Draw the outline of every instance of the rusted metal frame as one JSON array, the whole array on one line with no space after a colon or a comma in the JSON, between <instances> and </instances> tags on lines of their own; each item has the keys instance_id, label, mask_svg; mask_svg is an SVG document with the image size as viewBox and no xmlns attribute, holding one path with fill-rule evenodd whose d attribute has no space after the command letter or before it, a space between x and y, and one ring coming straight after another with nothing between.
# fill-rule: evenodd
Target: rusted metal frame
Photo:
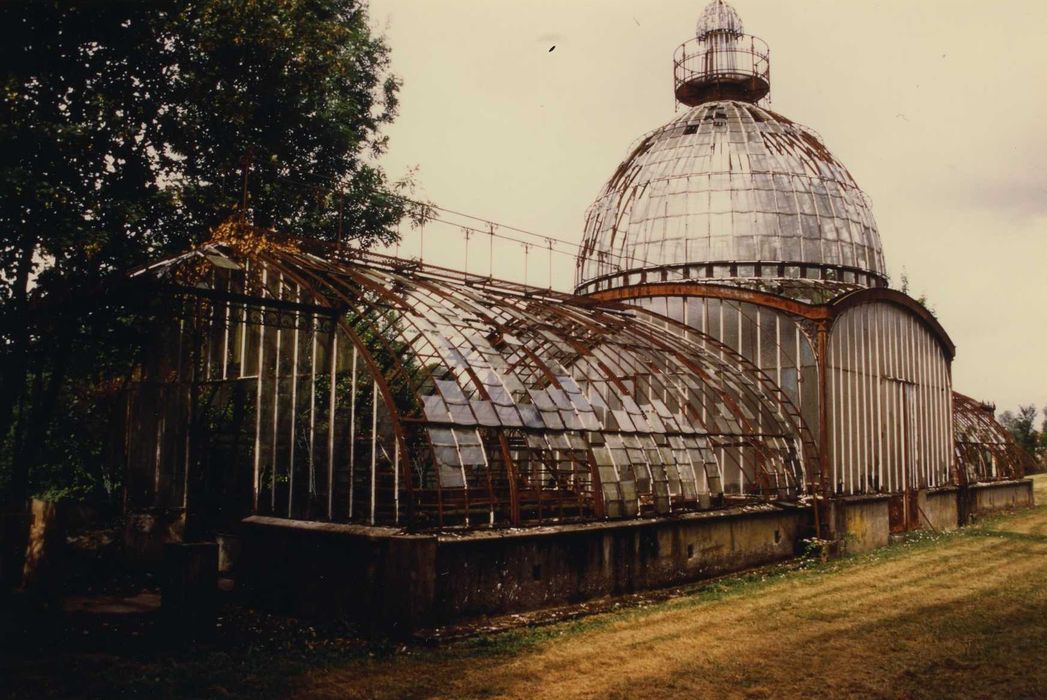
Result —
<instances>
[{"instance_id":1,"label":"rusted metal frame","mask_svg":"<svg viewBox=\"0 0 1047 700\"><path fill-rule=\"evenodd\" d=\"M320 305L303 304L280 299L264 299L244 293L240 293L168 283L160 286L160 292L174 295L183 294L204 298L212 301L229 304L241 304L265 307L269 307L283 311L315 314L332 316L340 313L341 309Z\"/></svg>"},{"instance_id":2,"label":"rusted metal frame","mask_svg":"<svg viewBox=\"0 0 1047 700\"><path fill-rule=\"evenodd\" d=\"M738 267L751 266L760 273L743 279L780 280L793 280L815 284L828 283L852 288L858 286L858 282L851 283L838 280L826 278L825 272L849 274L877 285L870 288L886 288L886 281L882 274L854 266L797 261L769 263L755 260L751 261L723 260L665 265L650 265L620 270L589 279L577 286L576 294L601 298L611 297L620 290L644 289L650 287L687 285L721 287L732 286L718 283L722 280L742 277L737 273ZM820 270L820 277L786 277L784 270L789 267ZM674 273L682 270L686 274L695 270L704 270L707 274L674 281L667 279ZM714 277L711 272L716 268L728 268L732 271L730 277ZM762 275L767 268L776 268L775 275ZM640 282L629 282L633 276L640 277ZM755 290L745 290L760 294L772 294ZM651 296L667 296L667 294L654 294ZM598 288L606 283L607 289Z\"/></svg>"},{"instance_id":3,"label":"rusted metal frame","mask_svg":"<svg viewBox=\"0 0 1047 700\"><path fill-rule=\"evenodd\" d=\"M255 436L253 454L254 459L253 490L253 510L255 514L259 512L259 499L261 487L261 434L263 398L264 374L265 324L260 324L259 329L256 380L256 401ZM261 296L264 300L267 290L266 279L268 275L268 267L263 265L261 275L259 279Z\"/></svg>"},{"instance_id":4,"label":"rusted metal frame","mask_svg":"<svg viewBox=\"0 0 1047 700\"><path fill-rule=\"evenodd\" d=\"M338 335L335 331L330 336L328 355L329 369L329 381L328 402L326 475L327 487L326 491L327 499L327 515L329 520L333 520L334 514L334 487L335 483L334 468L335 442L335 417L337 402L336 392L337 382L338 352ZM349 446L349 454L355 454L355 443L351 442ZM353 407L353 414L355 414L355 406L356 396L354 391L351 400Z\"/></svg>"},{"instance_id":5,"label":"rusted metal frame","mask_svg":"<svg viewBox=\"0 0 1047 700\"><path fill-rule=\"evenodd\" d=\"M515 469L507 439L501 427L497 430L499 437L499 449L508 467L507 478L510 489L510 519L515 518L514 513L518 514L518 508L514 505L519 501L511 496L516 490ZM421 280L415 280L415 283L429 291L433 297L447 301L460 308L467 313L483 316L484 314L476 308L471 308L467 305L454 294L449 294L441 288L431 284L427 284ZM476 375L471 367L467 367L470 377L481 393L485 400L491 400L486 388ZM490 468L487 472L488 490L492 505L497 501L494 495L491 479ZM500 325L493 318L487 322L496 327ZM469 300L479 307L481 302L475 300ZM427 300L425 303L436 313L435 309ZM479 349L473 345L473 350L479 353ZM465 339L465 334L458 332Z\"/></svg>"},{"instance_id":6,"label":"rusted metal frame","mask_svg":"<svg viewBox=\"0 0 1047 700\"><path fill-rule=\"evenodd\" d=\"M569 395L545 361L539 353L545 348L549 348L548 354L555 361L566 369L574 363L575 359L568 360L568 356L557 353L552 347L552 342L544 340L543 336L531 332L531 327L537 328L536 322L546 314L550 314L541 325L547 332L557 336L568 345L575 348L581 357L582 352L579 348L585 348L584 344L565 333L564 327L571 322L561 314L553 313L545 304L539 309L528 308L526 313L514 305L517 320L528 324L519 328L526 330L531 337L536 339L543 338L537 342L520 348L525 356L530 359L534 366L545 379L548 385L555 386L565 393ZM595 485L601 484L598 472L598 466L590 448L586 451L590 461L588 465L591 483ZM625 391L625 386L614 376L614 372L606 371L602 378L618 386L620 390ZM597 489L593 497L600 502L602 512L602 487L593 486ZM591 382L592 378L587 374L584 381Z\"/></svg>"},{"instance_id":7,"label":"rusted metal frame","mask_svg":"<svg viewBox=\"0 0 1047 700\"><path fill-rule=\"evenodd\" d=\"M434 265L430 263L411 263L411 272L423 274L428 277L464 284L474 288L499 289L504 292L521 296L537 296L542 298L565 299L574 296L543 288L517 283L488 276L466 275L460 270ZM361 264L374 269L384 269L394 272L405 273L406 267L402 259L370 251L342 249L338 250L330 249L333 256L344 264ZM315 246L315 242L310 242L310 246Z\"/></svg>"},{"instance_id":8,"label":"rusted metal frame","mask_svg":"<svg viewBox=\"0 0 1047 700\"><path fill-rule=\"evenodd\" d=\"M586 297L601 302L619 302L643 298L670 297L697 297L749 303L815 321L830 317L830 310L824 305L812 305L775 294L740 287L709 283L682 282L654 282L610 289L591 293Z\"/></svg>"},{"instance_id":9,"label":"rusted metal frame","mask_svg":"<svg viewBox=\"0 0 1047 700\"><path fill-rule=\"evenodd\" d=\"M736 351L726 344L705 333L703 339L721 354L725 354L747 371L742 376L750 376L758 382L769 397L773 398L780 408L784 408L793 429L800 436L801 444L806 443L816 470L821 471L819 452L815 445L814 440L799 411L785 392L758 367L746 358L740 351ZM668 317L660 318L669 318L678 334L702 334L698 330ZM699 347L694 341L690 341L695 347ZM797 480L802 484L802 478Z\"/></svg>"},{"instance_id":10,"label":"rusted metal frame","mask_svg":"<svg viewBox=\"0 0 1047 700\"><path fill-rule=\"evenodd\" d=\"M280 367L281 363L282 327L276 326L276 339L273 374L273 412L271 426L272 473L270 495L270 502L271 513L276 514L277 469L278 461L278 437L280 397ZM284 287L282 272L278 277L277 286L278 299L283 299Z\"/></svg>"},{"instance_id":11,"label":"rusted metal frame","mask_svg":"<svg viewBox=\"0 0 1047 700\"><path fill-rule=\"evenodd\" d=\"M309 468L307 494L310 500L316 496L315 480L315 426L316 404L316 364L318 344L317 339L318 328L317 316L313 313L310 331L310 367L309 432L308 455Z\"/></svg>"},{"instance_id":12,"label":"rusted metal frame","mask_svg":"<svg viewBox=\"0 0 1047 700\"><path fill-rule=\"evenodd\" d=\"M680 385L680 367L676 367L674 372L664 371L672 368L668 367L663 368L654 363L654 355L663 356L647 344L639 345L634 342L632 346L625 346L628 358L634 358L638 365L633 365L634 376L648 376L652 378L657 377L659 382L665 385L671 380L682 397L687 396L687 387ZM712 435L703 419L696 414L694 420L705 429L705 434L708 439ZM681 402L685 413L689 411L694 412L694 407L686 400ZM632 362L626 360L626 354L618 354L619 362L623 363L623 369ZM692 466L692 477L697 488L697 476ZM619 332L628 333L629 328L623 327ZM646 368L642 373L640 367ZM657 433L649 433L653 436ZM647 467L650 471L650 463ZM653 472L651 475L653 484Z\"/></svg>"},{"instance_id":13,"label":"rusted metal frame","mask_svg":"<svg viewBox=\"0 0 1047 700\"><path fill-rule=\"evenodd\" d=\"M357 381L357 358L360 350L353 344L353 399L351 407L350 446L350 488L350 498L355 497L355 460L356 420L355 401ZM372 417L373 429L371 438L372 442L371 504L369 518L373 524L376 505L375 501L377 449L380 443L377 432L376 413L377 405L372 406ZM399 462L393 465L394 487L393 499L394 517L398 522L399 512L399 481L401 472L409 472L411 465ZM394 379L403 367L399 360L399 353L393 351L386 341L386 336L376 325L371 324L376 339L380 342L394 362L396 369L393 374ZM397 435L394 450L394 460L409 460L409 454L401 443L401 435ZM331 290L341 289L334 282L340 275L330 275L335 279L329 279L319 274L313 274L315 279L323 279ZM361 296L357 297L358 304L369 310L377 311L379 307ZM413 495L409 501L409 520L413 521L414 498L413 489L409 486L408 491ZM397 420L402 418L398 409L396 415L389 414L394 424L394 434L396 434ZM366 318L366 314L358 314L352 323L345 321L346 326L353 326L358 320ZM405 475L405 484L411 485L411 476ZM349 512L353 513L355 503L349 502ZM383 380L388 384L393 378L383 376ZM402 314L397 320L403 320L408 314ZM404 306L401 301L395 306Z\"/></svg>"},{"instance_id":14,"label":"rusted metal frame","mask_svg":"<svg viewBox=\"0 0 1047 700\"><path fill-rule=\"evenodd\" d=\"M518 475L505 432L505 425L496 427L500 452L506 466L510 500L510 522L514 527L520 524L520 514L518 484ZM428 290L432 295L469 313L478 313L477 309L470 308L460 300L437 285L422 279L417 279L413 282L419 287ZM492 400L485 386L471 366L467 366L466 370L477 391L484 400ZM486 477L488 488L488 495L492 503L496 502L491 475L490 465L488 465ZM480 319L497 328L501 326L492 316L485 316ZM480 354L478 346L472 345L473 350ZM468 337L462 332L462 338Z\"/></svg>"},{"instance_id":15,"label":"rusted metal frame","mask_svg":"<svg viewBox=\"0 0 1047 700\"><path fill-rule=\"evenodd\" d=\"M990 408L958 392L952 391L953 421L961 429L956 431L955 446L958 466L967 469L969 460L966 456L973 450L980 463L985 452L989 452L999 463L999 468L992 474L992 464L974 471L977 481L988 481L1021 478L1032 461L1025 451L1020 448L1009 433L992 416ZM961 452L961 445L966 449Z\"/></svg>"},{"instance_id":16,"label":"rusted metal frame","mask_svg":"<svg viewBox=\"0 0 1047 700\"><path fill-rule=\"evenodd\" d=\"M542 335L532 333L530 328L541 315L549 310L544 304L539 311L529 307L526 311L518 307L516 303L499 306L500 310L505 313L512 308L514 320L524 322L526 326L507 325L499 322L489 316L490 322L502 332L510 329L514 331L514 335L520 333L515 329L526 331L531 338L540 338ZM555 386L566 393L566 388L561 385L556 375L548 366L538 353L541 348L551 345L551 341L547 342L543 340L536 344L526 344L519 347L522 352L545 379L548 384ZM558 336L570 343L570 338L563 333L563 319L559 319L559 324L548 323L544 324L545 330ZM590 477L597 467L594 459L590 464ZM624 386L619 384L620 388L624 391Z\"/></svg>"},{"instance_id":17,"label":"rusted metal frame","mask_svg":"<svg viewBox=\"0 0 1047 700\"><path fill-rule=\"evenodd\" d=\"M386 382L383 374L366 349L366 345L355 331L343 318L339 317L336 322L356 348L368 369L381 394L391 421L395 438L400 445L400 455L407 455L405 433L391 388ZM353 301L339 288L310 271L300 268L298 273L292 269L292 265L266 254L258 254L268 263L279 269L307 290L314 299L321 300L326 298L319 290L320 286L324 287L348 308L353 306ZM413 480L408 468L402 476L404 485L412 497L409 504L408 520L413 521ZM377 435L372 435L372 441L377 445ZM403 465L394 465L394 469L403 469ZM307 280L306 276L312 279L312 283ZM354 444L350 449L356 449ZM331 415L330 420L335 420Z\"/></svg>"},{"instance_id":18,"label":"rusted metal frame","mask_svg":"<svg viewBox=\"0 0 1047 700\"><path fill-rule=\"evenodd\" d=\"M291 405L290 428L289 460L288 467L288 518L294 518L293 509L295 465L295 456L297 420L297 392L299 377L299 346L300 342L298 323L296 322L292 335L294 347L292 353L291 391L290 396ZM299 287L295 290L296 300L300 300L301 288ZM295 312L296 316L301 312Z\"/></svg>"},{"instance_id":19,"label":"rusted metal frame","mask_svg":"<svg viewBox=\"0 0 1047 700\"><path fill-rule=\"evenodd\" d=\"M444 316L422 297L416 294L410 297L416 301L416 307L411 307L401 299L398 305L407 309L401 319L413 328L416 333L414 338L408 339L403 333L399 333L405 347L413 348L420 339L432 349L431 357L442 358L438 347L430 341L417 323L412 319L418 303L422 303L438 316ZM410 382L409 387L417 392L421 386L415 380L416 375L423 374L429 380L436 379L421 362L419 372L408 372L405 365L397 363L396 371L386 379L391 382L402 375ZM398 274L393 277L397 284L413 286L418 289L422 289L435 296L443 298L442 293L435 287L420 284L420 280L415 278L408 278ZM386 351L392 354L392 349L386 345Z\"/></svg>"},{"instance_id":20,"label":"rusted metal frame","mask_svg":"<svg viewBox=\"0 0 1047 700\"><path fill-rule=\"evenodd\" d=\"M816 355L819 382L819 446L821 455L828 455L829 433L830 428L828 410L829 405L828 384L829 356L829 320L825 319L818 322L816 340L817 344ZM823 515L827 516L829 500L831 496L825 468L820 466L817 476L819 484L811 490L815 498L813 508L815 530L819 537L830 538L835 535L834 528ZM821 507L819 507L818 495L821 491ZM836 466L834 461L834 474Z\"/></svg>"},{"instance_id":21,"label":"rusted metal frame","mask_svg":"<svg viewBox=\"0 0 1047 700\"><path fill-rule=\"evenodd\" d=\"M733 446L734 442L726 440L721 440L717 437L729 437L735 440L747 440L746 444L758 450L763 450L758 440L754 441L747 436L741 437L742 433L721 434L715 431L710 431L706 421L704 408L705 404L705 394L698 397L703 409L700 413L691 400L684 400L681 404L685 414L690 413L692 423L696 423L704 429L704 437L713 448L720 447L721 457L718 470L724 471L723 456L723 447ZM709 393L723 396L724 388L716 389L717 383L709 381L707 377L699 377ZM686 397L690 393L685 384L680 388L680 374L679 372L673 375L682 397ZM728 373L734 374L737 370L721 363L716 366L721 370L725 368ZM711 355L695 355L703 357L705 361L713 359ZM666 317L656 316L664 321ZM751 436L756 431L748 431ZM738 425L743 425L740 419Z\"/></svg>"},{"instance_id":22,"label":"rusted metal frame","mask_svg":"<svg viewBox=\"0 0 1047 700\"><path fill-rule=\"evenodd\" d=\"M573 338L563 330L565 323L569 323L570 319L558 316L563 316L562 308L558 307L554 309L543 307L542 311L550 314L550 318L556 318L560 323L553 323L547 319L545 325L545 330L558 336L567 344L575 348L579 357L588 355L588 349L585 344ZM545 347L551 346L551 341L543 342L536 344L537 350L527 346L522 346L522 350L541 371L546 378L550 385L556 386L567 394L566 388L561 385L555 374L548 367L544 360L540 358L538 351ZM615 386L623 393L628 393L625 385L610 368L603 363L599 363L599 367L603 372L602 378ZM594 479L593 484L600 483L598 472L599 466L593 457L590 466L590 478ZM603 496L602 490L594 496L602 500ZM570 364L557 359L561 365L569 366ZM541 334L532 334L532 337L541 337ZM534 315L536 319L542 315L538 313ZM590 448L588 456L592 457L592 452ZM533 325L533 320L528 322Z\"/></svg>"},{"instance_id":23,"label":"rusted metal frame","mask_svg":"<svg viewBox=\"0 0 1047 700\"><path fill-rule=\"evenodd\" d=\"M580 357L589 357L604 374L604 376L610 378L612 383L624 394L636 398L635 392L629 392L624 384L610 367L597 353L609 352L606 342L602 342L590 347L569 337L565 337L567 343L576 349ZM654 496L654 475L645 449L643 453L645 467L651 484L651 495ZM624 363L628 362L627 357L631 357L635 354L635 350L627 354L619 354L619 362ZM638 433L650 436L655 433Z\"/></svg>"},{"instance_id":24,"label":"rusted metal frame","mask_svg":"<svg viewBox=\"0 0 1047 700\"><path fill-rule=\"evenodd\" d=\"M774 308L776 327L776 346L777 352L776 367L778 376L777 380L768 376L758 363L754 363L745 356L740 346L735 352L749 371L759 373L755 375L768 393L775 397L779 395L785 400L777 399L781 407L792 408L792 417L798 428L808 432L807 440L809 447L814 448L813 435L809 434L808 428L800 415L799 407L795 405L781 387L781 362L782 348L780 330L781 319L779 314L784 313ZM797 382L798 388L802 381L800 375L801 365L801 354L797 351L786 354L786 359L792 359L797 371ZM795 341L798 347L802 335L806 340L806 334L800 325L794 323L795 331ZM752 316L738 305L737 310L740 317L755 322ZM717 347L721 346L731 349L730 345L711 336L710 341ZM761 345L759 334L759 325L755 324L757 334L756 343L758 350ZM687 331L693 332L698 330L684 322ZM756 308L758 314L763 305L753 304ZM766 375L766 380L759 375ZM736 302L740 304L751 302ZM647 313L655 313L648 310Z\"/></svg>"},{"instance_id":25,"label":"rusted metal frame","mask_svg":"<svg viewBox=\"0 0 1047 700\"><path fill-rule=\"evenodd\" d=\"M410 308L401 298L388 289L354 270L351 264L338 264L323 258L311 255L287 253L282 254L294 258L300 267L312 269L330 276L335 279L342 278L347 278L359 286L370 290L393 306L398 308L404 313L410 313ZM327 280L327 284L331 284L331 280Z\"/></svg>"},{"instance_id":26,"label":"rusted metal frame","mask_svg":"<svg viewBox=\"0 0 1047 700\"><path fill-rule=\"evenodd\" d=\"M404 302L402 298L393 295L382 287L370 281L366 276L356 274L352 271L333 268L330 274L336 278L347 277L362 288L365 287L372 290L381 290L381 297L390 302L392 306L405 310L397 319L413 327L416 332L415 338L409 341L401 330L396 333L403 339L405 347L413 348L416 341L424 335L413 321L411 307ZM413 379L416 374L409 373L399 358L400 353L393 350L386 340L386 336L375 324L371 324L376 340L381 344L394 363L393 372L383 380L389 384L402 374L411 381L409 388L417 394L418 389ZM437 475L438 516L442 524L443 504L442 486ZM409 460L409 455L404 445L395 449L394 454L405 460ZM360 296L357 300L368 309L376 311L379 307ZM435 455L435 449L427 432L426 439L433 457L433 463L438 464ZM409 464L394 465L394 471L405 469L409 470ZM394 494L395 507L398 511L399 493ZM434 378L420 362L420 370L425 371L429 378ZM411 489L412 496L410 503L413 520L414 497ZM398 277L397 282L403 284L412 282ZM405 484L411 484L410 476L405 476ZM358 319L366 318L366 314L357 314ZM355 421L351 432L355 433ZM377 445L377 436L373 437ZM399 481L395 473L394 480Z\"/></svg>"},{"instance_id":27,"label":"rusted metal frame","mask_svg":"<svg viewBox=\"0 0 1047 700\"><path fill-rule=\"evenodd\" d=\"M686 400L689 388L681 381L681 373L691 373L686 368L674 367L661 367L655 364L654 353L649 354L636 352L635 359L641 367L645 367L649 376L657 376L659 381L667 390L671 387L673 391L679 394L681 398L680 403L684 413L691 413L692 424L696 424L704 431L699 435L711 444L715 437L722 434L710 430L707 423L690 401ZM663 435L668 436L691 437L690 433L675 433L667 430ZM698 480L692 461L691 466L693 483L697 494ZM647 435L655 435L658 433L650 433Z\"/></svg>"},{"instance_id":28,"label":"rusted metal frame","mask_svg":"<svg viewBox=\"0 0 1047 700\"><path fill-rule=\"evenodd\" d=\"M545 378L549 385L557 386L561 390L566 392L565 387L561 386L555 374L548 367L543 359L539 356L538 351L527 345L520 348ZM587 451L589 462L590 479L595 488L594 497L596 502L600 504L600 512L604 513L602 486L598 471L598 465L590 447ZM613 372L606 372L601 379L617 386L620 390L625 391L625 387ZM550 324L546 324L546 330L563 338L563 331L560 325ZM533 325L536 319L525 319L518 316L518 320L526 320L528 325ZM551 344L543 341L538 344L538 350ZM587 376L586 381L591 383L591 378ZM557 361L563 366L564 362L559 359ZM560 319L560 324L564 323L565 319ZM531 334L533 338L537 334Z\"/></svg>"},{"instance_id":29,"label":"rusted metal frame","mask_svg":"<svg viewBox=\"0 0 1047 700\"><path fill-rule=\"evenodd\" d=\"M644 334L647 335L649 341L653 342L663 350L669 352L711 387L715 386L711 378L701 366L691 360L686 354L664 341L657 334L648 332ZM736 417L740 425L749 433L757 432L745 417L736 401L723 389L714 389L720 396L724 403ZM769 458L759 440L752 445L765 459ZM695 351L697 346L684 338L680 337L682 341L691 345L691 350ZM760 467L766 472L766 464L761 462ZM730 368L730 365L725 364L724 368ZM745 382L741 382L739 386L744 386ZM637 324L638 331L641 324Z\"/></svg>"},{"instance_id":30,"label":"rusted metal frame","mask_svg":"<svg viewBox=\"0 0 1047 700\"><path fill-rule=\"evenodd\" d=\"M847 315L841 338L845 347L845 354L847 398L846 405L847 412L846 427L847 449L846 492L853 494L856 474L858 470L857 461L856 436L859 430L860 422L856 413L856 402L859 385L857 366L857 350L854 335L855 315Z\"/></svg>"}]
</instances>

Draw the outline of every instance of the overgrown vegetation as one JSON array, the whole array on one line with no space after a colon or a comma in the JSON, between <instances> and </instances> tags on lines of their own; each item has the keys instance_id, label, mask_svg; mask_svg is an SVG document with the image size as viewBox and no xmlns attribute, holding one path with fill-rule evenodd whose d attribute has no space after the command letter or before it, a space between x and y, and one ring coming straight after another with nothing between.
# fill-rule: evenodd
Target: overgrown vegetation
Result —
<instances>
[{"instance_id":1,"label":"overgrown vegetation","mask_svg":"<svg viewBox=\"0 0 1047 700\"><path fill-rule=\"evenodd\" d=\"M1020 406L1017 412L1005 411L1000 414L999 421L1011 434L1018 445L1035 458L1042 468L1047 460L1047 405L1042 408L1043 417L1040 430L1036 430L1035 425L1037 414L1035 405L1030 404Z\"/></svg>"},{"instance_id":2,"label":"overgrown vegetation","mask_svg":"<svg viewBox=\"0 0 1047 700\"><path fill-rule=\"evenodd\" d=\"M398 82L388 71L389 49L370 29L363 0L194 0L183 3L76 3L55 1L0 3L0 152L0 455L0 488L8 499L19 501L29 494L72 495L105 500L117 492L121 478L106 441L106 426L119 405L120 380L127 375L144 331L124 308L120 285L128 268L207 239L211 230L241 204L247 170L248 212L255 224L322 239L342 234L366 240L391 240L406 203L395 193L410 183L390 181L374 160L387 147L382 128L396 115Z\"/></svg>"}]
</instances>

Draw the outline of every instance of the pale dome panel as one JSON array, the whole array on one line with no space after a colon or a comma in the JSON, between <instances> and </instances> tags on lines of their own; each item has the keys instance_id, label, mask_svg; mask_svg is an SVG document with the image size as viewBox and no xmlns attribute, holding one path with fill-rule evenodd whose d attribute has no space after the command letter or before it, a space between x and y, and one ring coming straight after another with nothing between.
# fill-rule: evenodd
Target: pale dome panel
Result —
<instances>
[{"instance_id":1,"label":"pale dome panel","mask_svg":"<svg viewBox=\"0 0 1047 700\"><path fill-rule=\"evenodd\" d=\"M879 237L867 198L814 132L753 103L720 101L698 105L641 139L617 169L589 211L576 280L580 293L637 283L636 270L661 270L663 280L704 278L729 279L803 279L849 286L880 286L886 275Z\"/></svg>"}]
</instances>

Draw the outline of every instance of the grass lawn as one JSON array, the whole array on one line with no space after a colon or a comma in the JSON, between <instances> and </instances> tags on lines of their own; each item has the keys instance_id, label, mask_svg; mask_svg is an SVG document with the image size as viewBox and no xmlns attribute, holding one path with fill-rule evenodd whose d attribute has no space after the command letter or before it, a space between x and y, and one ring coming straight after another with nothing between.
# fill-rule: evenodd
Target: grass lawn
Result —
<instances>
[{"instance_id":1,"label":"grass lawn","mask_svg":"<svg viewBox=\"0 0 1047 700\"><path fill-rule=\"evenodd\" d=\"M1047 698L1047 505L1042 505L945 535L929 534L868 554L735 576L702 586L671 600L551 625L474 638L436 648L399 647L338 640L297 624L283 628L272 618L257 618L255 636L241 632L234 645L217 640L196 649L98 652L58 650L9 655L0 665L0 696L5 682L14 697L71 696L417 698L425 697L586 698L741 697ZM1047 475L1036 476L1037 503L1047 504Z\"/></svg>"}]
</instances>

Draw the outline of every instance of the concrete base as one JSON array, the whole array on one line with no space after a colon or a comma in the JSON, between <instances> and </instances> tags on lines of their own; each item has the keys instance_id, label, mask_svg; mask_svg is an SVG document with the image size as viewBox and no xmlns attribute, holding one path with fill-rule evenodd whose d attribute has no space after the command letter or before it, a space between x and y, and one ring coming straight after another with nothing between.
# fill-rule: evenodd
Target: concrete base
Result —
<instances>
[{"instance_id":1,"label":"concrete base","mask_svg":"<svg viewBox=\"0 0 1047 700\"><path fill-rule=\"evenodd\" d=\"M920 529L927 528L938 531L947 531L957 529L961 524L959 516L960 510L958 501L959 489L951 486L935 489L918 491L917 501Z\"/></svg>"},{"instance_id":2,"label":"concrete base","mask_svg":"<svg viewBox=\"0 0 1047 700\"><path fill-rule=\"evenodd\" d=\"M975 516L1024 507L1034 506L1033 483L1031 479L1022 479L979 484L975 484L967 487L967 493L969 512Z\"/></svg>"},{"instance_id":3,"label":"concrete base","mask_svg":"<svg viewBox=\"0 0 1047 700\"><path fill-rule=\"evenodd\" d=\"M809 528L808 511L796 508L761 506L713 513L697 513L662 519L436 535L411 535L390 529L252 517L243 521L241 573L237 584L245 589L250 603L281 612L307 616L335 616L355 621L371 633L398 635L463 618L510 613L682 583L792 558Z\"/></svg>"},{"instance_id":4,"label":"concrete base","mask_svg":"<svg viewBox=\"0 0 1047 700\"><path fill-rule=\"evenodd\" d=\"M889 517L889 495L863 495L837 498L830 505L830 522L835 523L835 531L842 542L842 549L848 553L858 553L878 548L887 545L890 534Z\"/></svg>"},{"instance_id":5,"label":"concrete base","mask_svg":"<svg viewBox=\"0 0 1047 700\"><path fill-rule=\"evenodd\" d=\"M301 521L255 516L244 519L240 534L242 550L237 582L250 604L286 614L340 618L355 622L369 634L398 635L463 619L525 611L684 583L788 559L800 551L803 538L814 532L810 509L765 505L647 520L620 521L521 529L414 535L390 528ZM1033 504L1031 480L976 485L965 489L950 487L918 491L909 529L952 530L974 515ZM841 497L831 502L828 516L844 552L857 553L887 545L891 540L890 495Z\"/></svg>"}]
</instances>

